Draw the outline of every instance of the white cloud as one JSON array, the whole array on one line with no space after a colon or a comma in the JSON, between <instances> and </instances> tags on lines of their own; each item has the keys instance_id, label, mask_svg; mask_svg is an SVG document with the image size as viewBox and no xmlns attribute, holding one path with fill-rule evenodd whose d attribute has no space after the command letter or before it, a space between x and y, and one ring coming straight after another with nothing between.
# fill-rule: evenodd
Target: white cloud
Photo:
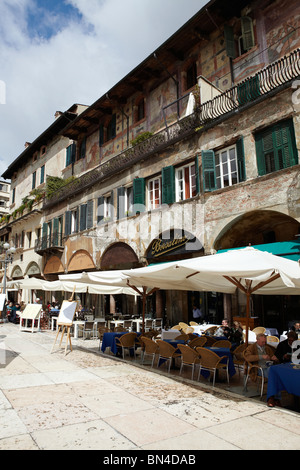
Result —
<instances>
[{"instance_id":1,"label":"white cloud","mask_svg":"<svg viewBox=\"0 0 300 470\"><path fill-rule=\"evenodd\" d=\"M58 32L49 39L31 36L26 19L28 9L36 7L37 0L1 0L0 5L0 31L2 42L0 53L0 80L6 84L6 97L5 104L0 104L0 175L4 172L9 164L23 151L25 141L32 141L53 122L55 110L64 111L74 103L91 104L151 53L205 4L205 0L111 0L66 0L78 9L83 19L72 15L66 25L66 16L60 20L57 16L48 18L48 26L52 23ZM41 15L41 21L46 21L47 15Z\"/></svg>"}]
</instances>

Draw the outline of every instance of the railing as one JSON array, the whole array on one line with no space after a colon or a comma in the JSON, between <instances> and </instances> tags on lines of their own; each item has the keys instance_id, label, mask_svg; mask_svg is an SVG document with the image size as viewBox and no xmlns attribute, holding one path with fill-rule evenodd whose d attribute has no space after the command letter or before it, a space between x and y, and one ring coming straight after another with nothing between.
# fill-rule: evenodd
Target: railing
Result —
<instances>
[{"instance_id":1,"label":"railing","mask_svg":"<svg viewBox=\"0 0 300 470\"><path fill-rule=\"evenodd\" d=\"M135 163L193 134L196 128L202 126L243 106L254 104L258 99L295 79L300 76L300 49L296 49L291 54L280 59L261 70L256 74L201 105L194 113L175 122L139 144L126 150L100 165L96 168L76 179L58 191L48 200L44 201L44 208L54 205L59 201L80 192L120 171L130 167Z\"/></svg>"},{"instance_id":2,"label":"railing","mask_svg":"<svg viewBox=\"0 0 300 470\"><path fill-rule=\"evenodd\" d=\"M63 248L63 234L60 232L54 232L53 234L49 236L45 236L40 238L35 241L35 247L34 249L36 253L38 253L52 248L54 249L58 249Z\"/></svg>"},{"instance_id":3,"label":"railing","mask_svg":"<svg viewBox=\"0 0 300 470\"><path fill-rule=\"evenodd\" d=\"M258 73L212 99L201 106L200 115L200 126L244 105L253 102L258 98L266 95L277 88L300 76L300 49L297 49L288 56L282 58L259 71Z\"/></svg>"}]
</instances>

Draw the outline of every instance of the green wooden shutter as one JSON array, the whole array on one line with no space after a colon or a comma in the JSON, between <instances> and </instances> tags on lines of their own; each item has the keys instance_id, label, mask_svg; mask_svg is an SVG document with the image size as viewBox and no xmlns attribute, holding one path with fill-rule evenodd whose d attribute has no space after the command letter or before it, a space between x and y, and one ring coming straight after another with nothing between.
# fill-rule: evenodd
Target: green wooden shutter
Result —
<instances>
[{"instance_id":1,"label":"green wooden shutter","mask_svg":"<svg viewBox=\"0 0 300 470\"><path fill-rule=\"evenodd\" d=\"M82 231L86 229L87 211L87 204L84 204L80 206L80 231Z\"/></svg>"},{"instance_id":2,"label":"green wooden shutter","mask_svg":"<svg viewBox=\"0 0 300 470\"><path fill-rule=\"evenodd\" d=\"M43 223L42 232L42 248L45 249L47 248L47 244L48 228L48 223Z\"/></svg>"},{"instance_id":3,"label":"green wooden shutter","mask_svg":"<svg viewBox=\"0 0 300 470\"><path fill-rule=\"evenodd\" d=\"M213 150L205 150L207 151L202 151L202 160L203 180L204 190L205 192L210 191L212 191L216 189L216 185L215 162L215 155Z\"/></svg>"},{"instance_id":4,"label":"green wooden shutter","mask_svg":"<svg viewBox=\"0 0 300 470\"><path fill-rule=\"evenodd\" d=\"M134 206L133 211L135 215L138 212L144 212L145 210L145 182L144 178L135 178L133 181L133 202Z\"/></svg>"},{"instance_id":5,"label":"green wooden shutter","mask_svg":"<svg viewBox=\"0 0 300 470\"><path fill-rule=\"evenodd\" d=\"M165 204L170 204L174 203L175 199L175 170L173 166L167 166L162 169L162 203Z\"/></svg>"},{"instance_id":6,"label":"green wooden shutter","mask_svg":"<svg viewBox=\"0 0 300 470\"><path fill-rule=\"evenodd\" d=\"M87 202L87 213L86 224L86 228L92 228L94 224L93 223L93 210L94 202L95 201L91 200Z\"/></svg>"},{"instance_id":7,"label":"green wooden shutter","mask_svg":"<svg viewBox=\"0 0 300 470\"><path fill-rule=\"evenodd\" d=\"M245 181L246 179L245 157L244 150L244 140L242 136L241 138L239 138L236 144L237 159L238 169L239 182Z\"/></svg>"},{"instance_id":8,"label":"green wooden shutter","mask_svg":"<svg viewBox=\"0 0 300 470\"><path fill-rule=\"evenodd\" d=\"M65 236L70 235L71 231L71 211L67 211L65 214Z\"/></svg>"},{"instance_id":9,"label":"green wooden shutter","mask_svg":"<svg viewBox=\"0 0 300 470\"><path fill-rule=\"evenodd\" d=\"M59 230L59 219L57 218L56 217L53 221L53 228L52 245L54 246L58 246L58 242L59 236L58 232Z\"/></svg>"},{"instance_id":10,"label":"green wooden shutter","mask_svg":"<svg viewBox=\"0 0 300 470\"><path fill-rule=\"evenodd\" d=\"M121 218L125 217L125 188L123 187L119 187L117 190L117 219L121 219Z\"/></svg>"},{"instance_id":11,"label":"green wooden shutter","mask_svg":"<svg viewBox=\"0 0 300 470\"><path fill-rule=\"evenodd\" d=\"M44 164L41 168L40 179L40 184L44 183L45 173L45 166Z\"/></svg>"},{"instance_id":12,"label":"green wooden shutter","mask_svg":"<svg viewBox=\"0 0 300 470\"><path fill-rule=\"evenodd\" d=\"M241 28L242 32L243 48L246 52L247 51L253 47L255 46L254 35L252 19L249 17L242 17L241 20Z\"/></svg>"},{"instance_id":13,"label":"green wooden shutter","mask_svg":"<svg viewBox=\"0 0 300 470\"><path fill-rule=\"evenodd\" d=\"M195 170L196 188L196 193L199 194L200 192L200 185L199 168L199 159L198 154L195 159Z\"/></svg>"},{"instance_id":14,"label":"green wooden shutter","mask_svg":"<svg viewBox=\"0 0 300 470\"><path fill-rule=\"evenodd\" d=\"M233 27L229 26L230 25L225 25L224 28L225 44L227 56L233 59L236 57L236 49L235 45L234 36Z\"/></svg>"}]
</instances>

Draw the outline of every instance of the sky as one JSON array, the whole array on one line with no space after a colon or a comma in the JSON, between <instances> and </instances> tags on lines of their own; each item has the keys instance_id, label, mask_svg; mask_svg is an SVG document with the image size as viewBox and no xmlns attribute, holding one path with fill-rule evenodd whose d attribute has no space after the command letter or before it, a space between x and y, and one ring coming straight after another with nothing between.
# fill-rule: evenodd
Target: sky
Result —
<instances>
[{"instance_id":1,"label":"sky","mask_svg":"<svg viewBox=\"0 0 300 470\"><path fill-rule=\"evenodd\" d=\"M53 123L55 111L65 111L75 103L89 105L93 103L154 51L209 1L207 0L0 0L0 176L25 148L25 142L32 142Z\"/></svg>"}]
</instances>

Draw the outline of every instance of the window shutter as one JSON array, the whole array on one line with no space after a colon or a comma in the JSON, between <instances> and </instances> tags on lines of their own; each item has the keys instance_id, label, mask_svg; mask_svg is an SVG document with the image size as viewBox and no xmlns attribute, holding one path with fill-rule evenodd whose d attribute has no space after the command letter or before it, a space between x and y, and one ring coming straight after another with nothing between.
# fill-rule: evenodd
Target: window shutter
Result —
<instances>
[{"instance_id":1,"label":"window shutter","mask_svg":"<svg viewBox=\"0 0 300 470\"><path fill-rule=\"evenodd\" d=\"M167 166L162 169L162 203L165 204L172 204L175 200L175 170L173 166Z\"/></svg>"},{"instance_id":2,"label":"window shutter","mask_svg":"<svg viewBox=\"0 0 300 470\"><path fill-rule=\"evenodd\" d=\"M199 168L199 158L197 154L195 161L195 171L196 189L196 193L199 194L200 192L200 185Z\"/></svg>"},{"instance_id":3,"label":"window shutter","mask_svg":"<svg viewBox=\"0 0 300 470\"><path fill-rule=\"evenodd\" d=\"M245 51L247 51L253 47L254 47L255 43L254 38L253 23L251 18L249 17L242 17L241 20L241 27L242 33L243 47Z\"/></svg>"},{"instance_id":4,"label":"window shutter","mask_svg":"<svg viewBox=\"0 0 300 470\"><path fill-rule=\"evenodd\" d=\"M65 234L66 236L70 235L71 231L71 211L67 211L65 214Z\"/></svg>"},{"instance_id":5,"label":"window shutter","mask_svg":"<svg viewBox=\"0 0 300 470\"><path fill-rule=\"evenodd\" d=\"M145 182L144 178L135 178L133 181L133 195L134 213L139 212L143 212L145 209Z\"/></svg>"},{"instance_id":6,"label":"window shutter","mask_svg":"<svg viewBox=\"0 0 300 470\"><path fill-rule=\"evenodd\" d=\"M225 44L227 56L233 59L236 57L236 51L234 37L233 29L231 26L227 25L225 25L224 28Z\"/></svg>"},{"instance_id":7,"label":"window shutter","mask_svg":"<svg viewBox=\"0 0 300 470\"><path fill-rule=\"evenodd\" d=\"M44 183L45 171L45 166L44 164L41 168L40 179L40 184Z\"/></svg>"},{"instance_id":8,"label":"window shutter","mask_svg":"<svg viewBox=\"0 0 300 470\"><path fill-rule=\"evenodd\" d=\"M93 226L93 208L94 202L95 201L91 200L87 202L87 213L86 224L86 228L92 228Z\"/></svg>"},{"instance_id":9,"label":"window shutter","mask_svg":"<svg viewBox=\"0 0 300 470\"><path fill-rule=\"evenodd\" d=\"M125 217L125 188L123 187L121 187L117 189L117 219L121 219L121 218Z\"/></svg>"},{"instance_id":10,"label":"window shutter","mask_svg":"<svg viewBox=\"0 0 300 470\"><path fill-rule=\"evenodd\" d=\"M244 140L242 136L237 142L236 145L237 158L238 170L239 182L245 181L246 179L245 157L244 150Z\"/></svg>"},{"instance_id":11,"label":"window shutter","mask_svg":"<svg viewBox=\"0 0 300 470\"><path fill-rule=\"evenodd\" d=\"M47 248L47 243L48 227L48 223L43 223L42 232L42 247L43 249Z\"/></svg>"},{"instance_id":12,"label":"window shutter","mask_svg":"<svg viewBox=\"0 0 300 470\"><path fill-rule=\"evenodd\" d=\"M57 218L56 217L53 221L53 230L52 245L54 246L58 246L58 241L59 235L58 237L59 225L59 219Z\"/></svg>"},{"instance_id":13,"label":"window shutter","mask_svg":"<svg viewBox=\"0 0 300 470\"><path fill-rule=\"evenodd\" d=\"M98 198L97 216L97 224L101 223L104 217L104 197L102 196Z\"/></svg>"},{"instance_id":14,"label":"window shutter","mask_svg":"<svg viewBox=\"0 0 300 470\"><path fill-rule=\"evenodd\" d=\"M215 162L215 155L213 150L205 150L207 151L202 151L202 162L203 178L204 190L205 192L210 191L212 191L216 189L216 185Z\"/></svg>"},{"instance_id":15,"label":"window shutter","mask_svg":"<svg viewBox=\"0 0 300 470\"><path fill-rule=\"evenodd\" d=\"M80 206L80 231L82 231L86 229L87 211L87 204L84 204Z\"/></svg>"},{"instance_id":16,"label":"window shutter","mask_svg":"<svg viewBox=\"0 0 300 470\"><path fill-rule=\"evenodd\" d=\"M111 124L111 137L113 140L116 136L116 114L113 114Z\"/></svg>"}]
</instances>

